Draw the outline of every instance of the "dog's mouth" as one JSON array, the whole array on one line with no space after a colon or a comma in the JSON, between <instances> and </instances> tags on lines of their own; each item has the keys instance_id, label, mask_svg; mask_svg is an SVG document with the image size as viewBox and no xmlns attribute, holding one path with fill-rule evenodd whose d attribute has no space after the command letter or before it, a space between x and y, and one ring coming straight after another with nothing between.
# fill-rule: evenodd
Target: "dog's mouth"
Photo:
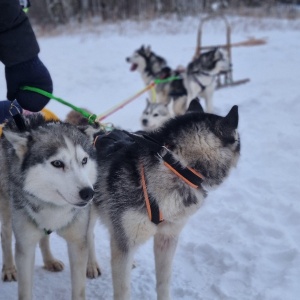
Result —
<instances>
[{"instance_id":1,"label":"dog's mouth","mask_svg":"<svg viewBox=\"0 0 300 300\"><path fill-rule=\"evenodd\" d=\"M148 131L156 129L158 126L154 125L144 124L142 125L144 129L144 130Z\"/></svg>"},{"instance_id":2,"label":"dog's mouth","mask_svg":"<svg viewBox=\"0 0 300 300\"><path fill-rule=\"evenodd\" d=\"M69 204L73 206L82 208L88 205L91 201L92 199L93 201L93 198L87 201L81 201L74 203L70 202L69 200L65 198L63 194L59 191L57 189L57 193L61 196L61 198Z\"/></svg>"},{"instance_id":3,"label":"dog's mouth","mask_svg":"<svg viewBox=\"0 0 300 300\"><path fill-rule=\"evenodd\" d=\"M88 202L84 201L81 201L81 202L74 204L74 206L82 208L88 205L91 201L86 201Z\"/></svg>"},{"instance_id":4,"label":"dog's mouth","mask_svg":"<svg viewBox=\"0 0 300 300\"><path fill-rule=\"evenodd\" d=\"M130 71L135 71L137 69L138 65L134 63L131 65Z\"/></svg>"}]
</instances>

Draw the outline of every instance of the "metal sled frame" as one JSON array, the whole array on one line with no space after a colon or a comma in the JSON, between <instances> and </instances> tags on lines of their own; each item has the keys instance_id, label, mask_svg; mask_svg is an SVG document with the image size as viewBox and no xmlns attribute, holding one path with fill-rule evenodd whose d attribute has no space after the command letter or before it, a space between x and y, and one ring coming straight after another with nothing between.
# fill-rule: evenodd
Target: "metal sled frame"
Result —
<instances>
[{"instance_id":1,"label":"metal sled frame","mask_svg":"<svg viewBox=\"0 0 300 300\"><path fill-rule=\"evenodd\" d=\"M207 50L216 47L223 48L227 50L230 64L232 65L232 57L231 46L232 48L231 39L231 29L230 25L228 21L224 15L215 13L203 18L200 22L198 30L197 39L196 51L195 52L194 59L200 56L202 50ZM226 27L226 44L222 45L202 46L202 37L203 27L205 23L211 20L216 18L220 18L224 23ZM251 80L249 78L235 81L233 79L232 68L230 71L219 73L217 80L217 89L220 88L242 84L246 83Z\"/></svg>"}]
</instances>

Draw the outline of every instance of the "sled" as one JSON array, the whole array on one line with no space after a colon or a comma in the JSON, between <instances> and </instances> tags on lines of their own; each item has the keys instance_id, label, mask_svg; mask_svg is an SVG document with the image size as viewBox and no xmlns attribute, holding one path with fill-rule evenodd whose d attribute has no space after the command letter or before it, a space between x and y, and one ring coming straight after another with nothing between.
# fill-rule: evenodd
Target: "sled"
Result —
<instances>
[{"instance_id":1,"label":"sled","mask_svg":"<svg viewBox=\"0 0 300 300\"><path fill-rule=\"evenodd\" d=\"M200 56L202 50L206 50L211 49L217 47L227 49L229 61L232 66L232 55L231 48L233 47L262 45L267 42L263 39L259 39L251 38L246 41L241 42L237 43L231 43L231 27L228 21L224 15L218 13L214 13L202 19L200 22L197 35L197 42L195 54L194 59ZM203 27L205 23L211 20L216 18L220 18L224 23L226 27L226 44L207 46L202 46L202 37ZM232 68L230 71L219 73L217 80L217 89L225 87L234 86L247 83L251 80L249 78L238 80L233 80Z\"/></svg>"}]
</instances>

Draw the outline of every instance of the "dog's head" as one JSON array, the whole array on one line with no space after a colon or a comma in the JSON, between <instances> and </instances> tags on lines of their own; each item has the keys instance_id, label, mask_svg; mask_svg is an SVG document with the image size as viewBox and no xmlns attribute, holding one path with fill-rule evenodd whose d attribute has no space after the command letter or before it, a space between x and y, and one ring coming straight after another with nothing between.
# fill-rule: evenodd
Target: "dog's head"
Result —
<instances>
[{"instance_id":1,"label":"dog's head","mask_svg":"<svg viewBox=\"0 0 300 300\"><path fill-rule=\"evenodd\" d=\"M214 53L214 59L216 63L215 69L216 67L216 72L220 73L222 72L226 72L230 71L231 67L232 67L230 62L229 59L228 53L225 49L219 48L217 48Z\"/></svg>"},{"instance_id":2,"label":"dog's head","mask_svg":"<svg viewBox=\"0 0 300 300\"><path fill-rule=\"evenodd\" d=\"M236 166L240 153L240 138L237 130L238 124L238 106L233 106L227 115L223 117L217 115L205 113L197 99L195 99L191 102L186 114L169 120L157 131L152 133L154 138L158 140L165 145L177 155L179 160L184 164L196 169L199 172L204 175L205 179L203 184L207 187L212 187L221 183L227 176L231 168Z\"/></svg>"},{"instance_id":3,"label":"dog's head","mask_svg":"<svg viewBox=\"0 0 300 300\"><path fill-rule=\"evenodd\" d=\"M221 48L215 48L211 50L203 53L194 61L190 64L188 68L189 68L190 72L195 73L202 71L208 72L208 73L212 75L216 75L222 72L226 72L230 70L231 69L231 65L228 56L228 54L226 50Z\"/></svg>"},{"instance_id":4,"label":"dog's head","mask_svg":"<svg viewBox=\"0 0 300 300\"><path fill-rule=\"evenodd\" d=\"M147 99L147 104L145 109L144 110L140 119L142 127L144 131L149 131L154 130L158 128L165 122L171 118L171 115L168 106L161 103L153 102L152 102Z\"/></svg>"},{"instance_id":5,"label":"dog's head","mask_svg":"<svg viewBox=\"0 0 300 300\"><path fill-rule=\"evenodd\" d=\"M27 193L36 197L45 202L60 206L69 205L80 207L86 206L93 198L94 194L94 186L97 176L97 168L95 152L88 136L72 125L59 122L49 122L36 127L30 127L30 122L28 125L29 130L21 133L7 128L3 129L6 142L7 153L14 162L11 167L13 174L22 174L16 178Z\"/></svg>"},{"instance_id":6,"label":"dog's head","mask_svg":"<svg viewBox=\"0 0 300 300\"><path fill-rule=\"evenodd\" d=\"M141 46L138 50L134 51L134 52L131 56L126 58L126 61L131 64L131 66L130 70L133 71L137 70L140 72L146 71L152 75L159 73L162 70L167 67L167 63L165 59L157 55L152 51L150 46L144 47L146 46Z\"/></svg>"},{"instance_id":7,"label":"dog's head","mask_svg":"<svg viewBox=\"0 0 300 300\"><path fill-rule=\"evenodd\" d=\"M126 61L131 64L131 66L130 70L133 71L137 70L141 71L145 69L147 64L147 60L150 60L151 50L150 46L146 47L142 46L140 48L135 51L134 51L132 55L126 58Z\"/></svg>"}]
</instances>

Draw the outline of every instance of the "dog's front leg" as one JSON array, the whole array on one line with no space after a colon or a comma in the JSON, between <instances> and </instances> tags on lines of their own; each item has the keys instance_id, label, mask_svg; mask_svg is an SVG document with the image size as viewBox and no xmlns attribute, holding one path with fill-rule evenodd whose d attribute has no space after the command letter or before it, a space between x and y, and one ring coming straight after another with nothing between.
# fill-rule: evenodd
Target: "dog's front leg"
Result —
<instances>
[{"instance_id":1,"label":"dog's front leg","mask_svg":"<svg viewBox=\"0 0 300 300\"><path fill-rule=\"evenodd\" d=\"M83 237L82 239L78 239L70 241L68 241L68 250L70 265L71 272L72 292L72 300L85 300L85 284L86 272L88 256L88 250L86 238Z\"/></svg>"},{"instance_id":2,"label":"dog's front leg","mask_svg":"<svg viewBox=\"0 0 300 300\"><path fill-rule=\"evenodd\" d=\"M88 230L87 234L88 244L88 248L89 250L87 267L86 276L91 279L96 278L101 275L101 270L97 261L95 250L94 233L94 229L97 218L96 209L92 207L91 210L89 220Z\"/></svg>"},{"instance_id":3,"label":"dog's front leg","mask_svg":"<svg viewBox=\"0 0 300 300\"><path fill-rule=\"evenodd\" d=\"M114 296L114 300L130 300L130 294L131 296L130 287L130 283L131 273L133 261L133 256L134 250L130 248L126 250L121 250L117 242L114 237L111 237L111 262L112 274L113 284Z\"/></svg>"},{"instance_id":4,"label":"dog's front leg","mask_svg":"<svg viewBox=\"0 0 300 300\"><path fill-rule=\"evenodd\" d=\"M175 251L177 246L178 236L168 236L163 234L157 233L154 238L155 268L156 266L156 280L157 300L170 300L170 285L172 269L172 264Z\"/></svg>"},{"instance_id":5,"label":"dog's front leg","mask_svg":"<svg viewBox=\"0 0 300 300\"><path fill-rule=\"evenodd\" d=\"M12 247L12 228L11 215L9 207L9 205L1 206L0 204L0 210L2 209L1 213L2 217L1 230L2 254L3 259L2 278L3 281L16 281L17 279L17 272L14 263Z\"/></svg>"},{"instance_id":6,"label":"dog's front leg","mask_svg":"<svg viewBox=\"0 0 300 300\"><path fill-rule=\"evenodd\" d=\"M13 224L13 228L15 236L16 242L15 253L15 257L18 275L18 300L32 300L33 278L34 267L35 253L35 249L37 244L41 237L41 231L39 230L32 224L22 221L22 217L25 218L20 214L15 217L18 218L17 224Z\"/></svg>"},{"instance_id":7,"label":"dog's front leg","mask_svg":"<svg viewBox=\"0 0 300 300\"><path fill-rule=\"evenodd\" d=\"M204 95L206 106L206 112L209 113L213 113L213 99L214 87L211 83L211 85L207 87L204 93Z\"/></svg>"}]
</instances>

